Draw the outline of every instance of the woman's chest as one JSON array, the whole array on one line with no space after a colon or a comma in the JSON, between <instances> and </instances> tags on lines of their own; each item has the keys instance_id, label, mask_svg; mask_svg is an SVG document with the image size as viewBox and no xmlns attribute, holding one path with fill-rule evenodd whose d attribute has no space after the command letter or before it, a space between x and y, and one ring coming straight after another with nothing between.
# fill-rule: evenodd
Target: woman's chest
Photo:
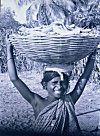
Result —
<instances>
[{"instance_id":1,"label":"woman's chest","mask_svg":"<svg viewBox=\"0 0 100 136\"><path fill-rule=\"evenodd\" d=\"M43 100L39 100L36 104L34 108L33 106L35 117L36 119L37 117L41 111L43 111L45 108L46 107L50 104L50 102Z\"/></svg>"}]
</instances>

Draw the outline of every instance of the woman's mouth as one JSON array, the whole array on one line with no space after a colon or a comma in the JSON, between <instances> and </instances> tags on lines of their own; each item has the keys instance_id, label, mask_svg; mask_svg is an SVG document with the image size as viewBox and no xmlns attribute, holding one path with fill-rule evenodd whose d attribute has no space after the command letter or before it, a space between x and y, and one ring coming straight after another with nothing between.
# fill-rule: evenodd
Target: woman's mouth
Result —
<instances>
[{"instance_id":1,"label":"woman's mouth","mask_svg":"<svg viewBox=\"0 0 100 136\"><path fill-rule=\"evenodd\" d=\"M60 90L56 90L55 93L57 96L61 96L62 95L62 91Z\"/></svg>"}]
</instances>

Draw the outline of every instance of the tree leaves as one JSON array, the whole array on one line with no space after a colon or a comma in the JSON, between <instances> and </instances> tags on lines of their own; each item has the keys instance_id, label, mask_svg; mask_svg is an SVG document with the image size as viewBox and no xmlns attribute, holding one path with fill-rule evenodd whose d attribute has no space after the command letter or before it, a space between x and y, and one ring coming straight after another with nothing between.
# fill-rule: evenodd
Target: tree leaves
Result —
<instances>
[{"instance_id":1,"label":"tree leaves","mask_svg":"<svg viewBox=\"0 0 100 136\"><path fill-rule=\"evenodd\" d=\"M26 4L27 6L27 4L32 2L34 0L18 0L18 6L20 6L20 7L24 5L22 4Z\"/></svg>"},{"instance_id":2,"label":"tree leaves","mask_svg":"<svg viewBox=\"0 0 100 136\"><path fill-rule=\"evenodd\" d=\"M0 13L0 28L6 28L6 29L11 28L18 29L16 28L20 25L16 20L15 22L14 16L14 12L12 11L8 8L7 9L3 8Z\"/></svg>"}]
</instances>

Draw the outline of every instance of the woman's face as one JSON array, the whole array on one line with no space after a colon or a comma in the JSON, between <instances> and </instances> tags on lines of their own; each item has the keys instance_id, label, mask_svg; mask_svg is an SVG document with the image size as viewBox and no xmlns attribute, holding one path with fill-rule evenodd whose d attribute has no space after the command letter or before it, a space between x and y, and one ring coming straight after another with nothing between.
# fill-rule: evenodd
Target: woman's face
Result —
<instances>
[{"instance_id":1,"label":"woman's face","mask_svg":"<svg viewBox=\"0 0 100 136\"><path fill-rule=\"evenodd\" d=\"M61 98L63 94L64 94L67 89L68 85L69 84L65 83L66 82L60 79L62 78L58 77L56 77L54 78L48 82L47 81L47 85L46 88L50 96L54 97L55 98Z\"/></svg>"}]
</instances>

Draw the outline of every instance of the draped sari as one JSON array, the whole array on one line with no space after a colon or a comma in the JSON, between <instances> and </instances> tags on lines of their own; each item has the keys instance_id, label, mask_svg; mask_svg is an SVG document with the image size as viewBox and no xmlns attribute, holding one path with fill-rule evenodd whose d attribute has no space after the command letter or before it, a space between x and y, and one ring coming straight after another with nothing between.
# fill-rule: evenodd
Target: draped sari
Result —
<instances>
[{"instance_id":1,"label":"draped sari","mask_svg":"<svg viewBox=\"0 0 100 136\"><path fill-rule=\"evenodd\" d=\"M43 109L39 114L35 121L34 128L34 132L35 136L37 135L39 136L43 136L41 135L46 136L80 136L82 135L80 129L77 118L75 114L75 110L74 105L71 98L69 94L67 94L63 99L59 99L53 102Z\"/></svg>"}]
</instances>

